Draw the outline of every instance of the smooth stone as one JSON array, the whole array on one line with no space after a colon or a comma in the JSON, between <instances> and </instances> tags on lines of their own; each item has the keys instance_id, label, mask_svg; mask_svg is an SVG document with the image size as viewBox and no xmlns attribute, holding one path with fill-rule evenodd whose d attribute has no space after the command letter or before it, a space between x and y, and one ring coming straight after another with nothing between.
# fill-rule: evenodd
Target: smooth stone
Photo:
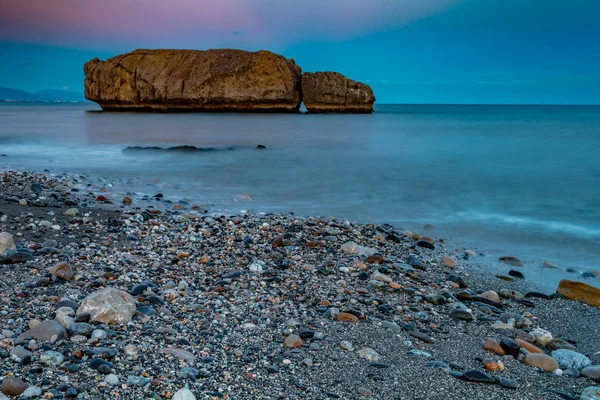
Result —
<instances>
[{"instance_id":1,"label":"smooth stone","mask_svg":"<svg viewBox=\"0 0 600 400\"><path fill-rule=\"evenodd\" d=\"M590 356L590 358L594 365L595 364L600 364L600 352L596 352Z\"/></svg>"},{"instance_id":2,"label":"smooth stone","mask_svg":"<svg viewBox=\"0 0 600 400\"><path fill-rule=\"evenodd\" d=\"M30 386L32 387L28 387L21 395L20 398L28 399L29 398L36 398L41 396L42 394L42 389L36 386Z\"/></svg>"},{"instance_id":3,"label":"smooth stone","mask_svg":"<svg viewBox=\"0 0 600 400\"><path fill-rule=\"evenodd\" d=\"M545 354L545 351L543 350L531 343L526 341L527 340L519 339L518 338L513 340L520 346L526 350L531 353L544 354Z\"/></svg>"},{"instance_id":4,"label":"smooth stone","mask_svg":"<svg viewBox=\"0 0 600 400\"><path fill-rule=\"evenodd\" d=\"M585 368L581 371L581 375L588 378L593 380L596 382L600 382L600 366L598 365L593 365L595 366L590 366Z\"/></svg>"},{"instance_id":5,"label":"smooth stone","mask_svg":"<svg viewBox=\"0 0 600 400\"><path fill-rule=\"evenodd\" d=\"M588 388L584 389L582 393L581 392L580 400L600 400L600 387L586 387Z\"/></svg>"},{"instance_id":6,"label":"smooth stone","mask_svg":"<svg viewBox=\"0 0 600 400\"><path fill-rule=\"evenodd\" d=\"M196 398L194 394L188 389L184 388L179 390L173 395L172 400L196 400Z\"/></svg>"},{"instance_id":7,"label":"smooth stone","mask_svg":"<svg viewBox=\"0 0 600 400\"><path fill-rule=\"evenodd\" d=\"M31 329L23 334L22 337L30 337L37 340L42 341L53 342L67 337L67 333L65 329L61 324L54 320L50 320L39 323Z\"/></svg>"},{"instance_id":8,"label":"smooth stone","mask_svg":"<svg viewBox=\"0 0 600 400\"><path fill-rule=\"evenodd\" d=\"M517 389L519 386L517 382L515 380L503 377L497 376L494 377L497 383L502 387L512 389Z\"/></svg>"},{"instance_id":9,"label":"smooth stone","mask_svg":"<svg viewBox=\"0 0 600 400\"><path fill-rule=\"evenodd\" d=\"M40 362L43 364L51 366L57 366L61 365L64 361L64 357L61 353L54 351L46 351L40 355Z\"/></svg>"},{"instance_id":10,"label":"smooth stone","mask_svg":"<svg viewBox=\"0 0 600 400\"><path fill-rule=\"evenodd\" d=\"M480 295L481 296L496 303L501 303L501 301L500 297L497 292L489 290L485 292Z\"/></svg>"},{"instance_id":11,"label":"smooth stone","mask_svg":"<svg viewBox=\"0 0 600 400\"><path fill-rule=\"evenodd\" d=\"M523 266L523 263L517 258L513 256L501 256L503 257L499 257L499 261L503 262L509 265L521 267Z\"/></svg>"},{"instance_id":12,"label":"smooth stone","mask_svg":"<svg viewBox=\"0 0 600 400\"><path fill-rule=\"evenodd\" d=\"M168 347L170 348L163 348L161 351L162 353L174 356L179 359L179 360L188 362L193 363L195 362L196 358L192 353L186 350L177 348L172 348Z\"/></svg>"},{"instance_id":13,"label":"smooth stone","mask_svg":"<svg viewBox=\"0 0 600 400\"><path fill-rule=\"evenodd\" d=\"M358 245L354 242L351 241L343 244L340 248L340 250L346 253L351 254L368 257L377 253L376 249Z\"/></svg>"},{"instance_id":14,"label":"smooth stone","mask_svg":"<svg viewBox=\"0 0 600 400\"><path fill-rule=\"evenodd\" d=\"M178 376L185 379L194 380L199 376L199 372L198 369L191 367L185 367L178 372Z\"/></svg>"},{"instance_id":15,"label":"smooth stone","mask_svg":"<svg viewBox=\"0 0 600 400\"><path fill-rule=\"evenodd\" d=\"M381 360L381 356L374 350L370 348L365 348L358 350L357 353L360 357L372 362L377 362Z\"/></svg>"},{"instance_id":16,"label":"smooth stone","mask_svg":"<svg viewBox=\"0 0 600 400\"><path fill-rule=\"evenodd\" d=\"M150 383L150 379L140 376L129 376L126 382L127 386L132 386L143 387Z\"/></svg>"},{"instance_id":17,"label":"smooth stone","mask_svg":"<svg viewBox=\"0 0 600 400\"><path fill-rule=\"evenodd\" d=\"M559 369L559 365L556 360L549 356L545 354L530 353L523 357L523 362L528 365L538 368L548 372L552 372Z\"/></svg>"},{"instance_id":18,"label":"smooth stone","mask_svg":"<svg viewBox=\"0 0 600 400\"><path fill-rule=\"evenodd\" d=\"M66 262L58 262L54 267L50 268L49 272L51 274L59 279L66 281L72 281L75 275L73 270L71 266Z\"/></svg>"},{"instance_id":19,"label":"smooth stone","mask_svg":"<svg viewBox=\"0 0 600 400\"><path fill-rule=\"evenodd\" d=\"M523 273L519 271L514 270L510 270L508 273L508 275L516 278L523 279L525 278Z\"/></svg>"},{"instance_id":20,"label":"smooth stone","mask_svg":"<svg viewBox=\"0 0 600 400\"><path fill-rule=\"evenodd\" d=\"M96 370L102 365L107 365L111 368L112 368L112 364L102 359L96 358L92 358L88 363L88 365L91 369Z\"/></svg>"},{"instance_id":21,"label":"smooth stone","mask_svg":"<svg viewBox=\"0 0 600 400\"><path fill-rule=\"evenodd\" d=\"M500 344L501 348L504 349L505 353L509 355L511 355L516 358L519 354L520 350L520 345L512 339L504 337L501 341Z\"/></svg>"},{"instance_id":22,"label":"smooth stone","mask_svg":"<svg viewBox=\"0 0 600 400\"><path fill-rule=\"evenodd\" d=\"M506 289L502 289L498 291L498 295L502 298L511 299L521 299L524 297L523 294L517 291L513 290Z\"/></svg>"},{"instance_id":23,"label":"smooth stone","mask_svg":"<svg viewBox=\"0 0 600 400\"><path fill-rule=\"evenodd\" d=\"M464 380L465 379L469 381L481 383L496 383L496 380L491 376L481 371L477 370L470 370L463 373Z\"/></svg>"},{"instance_id":24,"label":"smooth stone","mask_svg":"<svg viewBox=\"0 0 600 400\"><path fill-rule=\"evenodd\" d=\"M107 384L112 387L117 386L119 383L119 379L117 376L117 375L111 373L105 376L104 381Z\"/></svg>"},{"instance_id":25,"label":"smooth stone","mask_svg":"<svg viewBox=\"0 0 600 400\"><path fill-rule=\"evenodd\" d=\"M488 351L491 351L499 355L504 356L506 353L504 349L502 348L500 344L493 339L487 339L484 343L482 348Z\"/></svg>"},{"instance_id":26,"label":"smooth stone","mask_svg":"<svg viewBox=\"0 0 600 400\"><path fill-rule=\"evenodd\" d=\"M577 352L565 349L559 349L552 352L551 355L558 363L561 369L574 369L581 370L586 367L590 366L592 363L590 359L584 355Z\"/></svg>"},{"instance_id":27,"label":"smooth stone","mask_svg":"<svg viewBox=\"0 0 600 400\"><path fill-rule=\"evenodd\" d=\"M12 376L8 376L3 379L2 383L1 390L4 395L11 396L18 396L22 394L28 387L28 385L20 379L16 377Z\"/></svg>"},{"instance_id":28,"label":"smooth stone","mask_svg":"<svg viewBox=\"0 0 600 400\"><path fill-rule=\"evenodd\" d=\"M359 318L353 314L345 312L340 312L337 316L337 321L342 322L348 322L357 323L359 322Z\"/></svg>"},{"instance_id":29,"label":"smooth stone","mask_svg":"<svg viewBox=\"0 0 600 400\"><path fill-rule=\"evenodd\" d=\"M414 349L412 349L408 351L407 354L411 355L415 355L421 357L427 358L431 358L433 356L429 353L421 350Z\"/></svg>"},{"instance_id":30,"label":"smooth stone","mask_svg":"<svg viewBox=\"0 0 600 400\"><path fill-rule=\"evenodd\" d=\"M76 208L71 208L67 210L63 213L63 215L72 217L77 215L79 212L80 211Z\"/></svg>"},{"instance_id":31,"label":"smooth stone","mask_svg":"<svg viewBox=\"0 0 600 400\"><path fill-rule=\"evenodd\" d=\"M413 337L414 337L424 342L429 343L434 343L434 339L423 333L416 331L411 331L409 334Z\"/></svg>"},{"instance_id":32,"label":"smooth stone","mask_svg":"<svg viewBox=\"0 0 600 400\"><path fill-rule=\"evenodd\" d=\"M471 321L474 319L473 314L465 310L458 309L454 309L450 311L449 315L456 318L466 321Z\"/></svg>"},{"instance_id":33,"label":"smooth stone","mask_svg":"<svg viewBox=\"0 0 600 400\"><path fill-rule=\"evenodd\" d=\"M382 327L388 329L389 329L395 332L399 332L401 331L401 327L397 324L393 322L387 321L383 321L382 323Z\"/></svg>"},{"instance_id":34,"label":"smooth stone","mask_svg":"<svg viewBox=\"0 0 600 400\"><path fill-rule=\"evenodd\" d=\"M340 348L344 350L350 351L354 351L354 347L351 342L347 341L341 341L340 344Z\"/></svg>"},{"instance_id":35,"label":"smooth stone","mask_svg":"<svg viewBox=\"0 0 600 400\"><path fill-rule=\"evenodd\" d=\"M80 324L79 322L71 325L69 329L74 335L80 335L88 337L90 337L93 331L94 331L94 327L90 324L81 322Z\"/></svg>"},{"instance_id":36,"label":"smooth stone","mask_svg":"<svg viewBox=\"0 0 600 400\"><path fill-rule=\"evenodd\" d=\"M425 240L421 240L417 241L416 245L423 248L431 249L431 250L435 249L435 245L430 242Z\"/></svg>"},{"instance_id":37,"label":"smooth stone","mask_svg":"<svg viewBox=\"0 0 600 400\"><path fill-rule=\"evenodd\" d=\"M29 261L34 260L34 256L32 254L25 252L18 251L10 256L8 259L11 263L15 264L20 263L24 263Z\"/></svg>"},{"instance_id":38,"label":"smooth stone","mask_svg":"<svg viewBox=\"0 0 600 400\"><path fill-rule=\"evenodd\" d=\"M457 266L457 262L453 259L447 256L443 256L441 262L442 265L449 268L455 269Z\"/></svg>"},{"instance_id":39,"label":"smooth stone","mask_svg":"<svg viewBox=\"0 0 600 400\"><path fill-rule=\"evenodd\" d=\"M24 361L31 358L32 357L32 353L23 347L21 346L17 346L10 350L10 356L12 360L20 363L24 363Z\"/></svg>"},{"instance_id":40,"label":"smooth stone","mask_svg":"<svg viewBox=\"0 0 600 400\"><path fill-rule=\"evenodd\" d=\"M286 338L284 342L284 346L288 348L297 348L303 346L304 343L300 336L299 336L295 334L291 334Z\"/></svg>"},{"instance_id":41,"label":"smooth stone","mask_svg":"<svg viewBox=\"0 0 600 400\"><path fill-rule=\"evenodd\" d=\"M577 369L571 368L563 371L563 375L573 378L577 378L581 376L580 371Z\"/></svg>"},{"instance_id":42,"label":"smooth stone","mask_svg":"<svg viewBox=\"0 0 600 400\"><path fill-rule=\"evenodd\" d=\"M90 321L106 323L126 323L131 321L132 317L136 310L136 306L135 299L127 293L118 289L107 287L91 294L85 298L76 314L86 313L90 313Z\"/></svg>"}]
</instances>

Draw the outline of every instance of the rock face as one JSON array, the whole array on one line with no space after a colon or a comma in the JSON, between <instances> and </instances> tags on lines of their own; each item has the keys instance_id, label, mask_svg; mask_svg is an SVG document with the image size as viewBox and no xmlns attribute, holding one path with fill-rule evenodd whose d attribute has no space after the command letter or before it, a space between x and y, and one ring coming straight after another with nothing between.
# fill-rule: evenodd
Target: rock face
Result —
<instances>
[{"instance_id":1,"label":"rock face","mask_svg":"<svg viewBox=\"0 0 600 400\"><path fill-rule=\"evenodd\" d=\"M91 294L83 300L81 306L76 314L90 313L90 320L105 323L126 323L131 321L133 315L136 310L136 304L134 298L124 291L113 288L107 287Z\"/></svg>"},{"instance_id":2,"label":"rock face","mask_svg":"<svg viewBox=\"0 0 600 400\"><path fill-rule=\"evenodd\" d=\"M375 99L372 89L368 85L351 80L336 72L317 72L315 73L304 73L302 76L302 92L303 100L308 112L313 113L372 113Z\"/></svg>"},{"instance_id":3,"label":"rock face","mask_svg":"<svg viewBox=\"0 0 600 400\"><path fill-rule=\"evenodd\" d=\"M103 61L96 58L85 64L85 97L97 103L105 110L149 110L261 111L296 112L301 104L301 69L294 61L267 51L252 52L228 49L216 49L203 51L187 50L138 50Z\"/></svg>"},{"instance_id":4,"label":"rock face","mask_svg":"<svg viewBox=\"0 0 600 400\"><path fill-rule=\"evenodd\" d=\"M566 280L561 280L557 289L557 293L562 295L569 299L577 300L596 307L600 307L600 289L581 282Z\"/></svg>"}]
</instances>

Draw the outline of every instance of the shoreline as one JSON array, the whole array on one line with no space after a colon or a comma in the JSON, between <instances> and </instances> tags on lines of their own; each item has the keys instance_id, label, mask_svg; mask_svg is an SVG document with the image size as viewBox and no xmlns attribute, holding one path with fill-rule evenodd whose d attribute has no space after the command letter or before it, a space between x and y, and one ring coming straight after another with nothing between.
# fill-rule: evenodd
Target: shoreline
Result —
<instances>
[{"instance_id":1,"label":"shoreline","mask_svg":"<svg viewBox=\"0 0 600 400\"><path fill-rule=\"evenodd\" d=\"M545 373L510 356L502 357L481 349L486 338L521 337L526 339L533 328L547 329L556 337L571 341L587 357L599 352L600 310L575 301L529 297L526 303L502 297L499 310L472 299L463 301L473 321L457 319L458 292L472 290L471 297L490 291L515 290L524 293L540 290L528 279L509 282L497 278L475 257L471 257L439 240L433 240L435 250L419 246L417 241L388 226L278 214L238 214L202 213L183 208L155 214L120 204L100 204L94 199L103 193L72 192L66 181L38 173L0 173L0 231L12 234L16 244L31 248L31 262L3 265L0 350L8 353L20 344L31 353L32 364L20 364L9 357L0 357L1 370L47 392L65 395L72 388L83 398L138 398L155 394L154 398L167 398L186 386L199 398L370 398L377 399L400 398L446 399L451 390L456 398L475 399L503 398L513 395L521 399L560 398L544 390L559 389L576 398L586 386L599 386L591 380ZM86 296L103 287L114 287L130 292L145 281L153 282L135 296L138 311L130 324L93 324L107 334L104 339L75 342L71 331L66 338L45 346L16 338L28 329L31 319L54 320L55 303L65 296L79 304ZM515 381L518 389L454 378L447 370L457 375L473 369ZM60 261L66 261L74 270L75 279L66 283L45 272ZM512 317L525 317L532 325L505 331L490 328L495 321ZM110 362L117 384L88 365L94 357ZM60 351L65 360L53 368L39 362L43 352ZM485 371L481 359L504 362L505 371ZM350 253L342 249L347 242L357 243L362 254ZM450 256L457 264L456 268L441 265L442 256ZM174 357L160 354L166 347L183 350ZM57 240L52 250L40 251L45 240ZM290 334L299 334L302 340L285 347ZM337 321L343 311L348 313L355 323ZM137 346L137 355L127 354L127 345ZM75 216L64 216L65 210L78 208ZM41 183L34 194L30 184ZM18 205L20 199L28 199L28 205ZM358 352L366 347L378 353ZM26 373L36 367L40 373ZM14 196L17 203L6 201Z\"/></svg>"}]
</instances>

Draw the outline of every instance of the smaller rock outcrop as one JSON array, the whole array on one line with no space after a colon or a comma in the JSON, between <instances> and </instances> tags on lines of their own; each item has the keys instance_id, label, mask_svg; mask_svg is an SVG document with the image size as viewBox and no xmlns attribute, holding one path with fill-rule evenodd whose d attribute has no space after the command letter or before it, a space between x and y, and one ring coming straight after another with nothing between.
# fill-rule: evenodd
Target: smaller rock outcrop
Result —
<instances>
[{"instance_id":1,"label":"smaller rock outcrop","mask_svg":"<svg viewBox=\"0 0 600 400\"><path fill-rule=\"evenodd\" d=\"M309 113L372 113L375 99L372 89L368 85L354 81L337 72L318 72L314 73L304 73L302 76L302 93L304 105Z\"/></svg>"},{"instance_id":2,"label":"smaller rock outcrop","mask_svg":"<svg viewBox=\"0 0 600 400\"><path fill-rule=\"evenodd\" d=\"M557 293L564 296L569 299L577 300L596 307L600 307L600 289L584 283L570 280L561 280L557 289Z\"/></svg>"}]
</instances>

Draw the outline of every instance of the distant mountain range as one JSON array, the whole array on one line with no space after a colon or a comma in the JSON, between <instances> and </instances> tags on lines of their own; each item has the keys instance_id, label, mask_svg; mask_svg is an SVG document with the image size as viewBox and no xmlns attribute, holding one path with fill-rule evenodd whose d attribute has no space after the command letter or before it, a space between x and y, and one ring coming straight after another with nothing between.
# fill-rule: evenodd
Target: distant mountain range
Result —
<instances>
[{"instance_id":1,"label":"distant mountain range","mask_svg":"<svg viewBox=\"0 0 600 400\"><path fill-rule=\"evenodd\" d=\"M32 93L22 90L0 87L0 102L4 101L27 102L75 102L86 101L83 94L61 90L54 90L50 89Z\"/></svg>"}]
</instances>

